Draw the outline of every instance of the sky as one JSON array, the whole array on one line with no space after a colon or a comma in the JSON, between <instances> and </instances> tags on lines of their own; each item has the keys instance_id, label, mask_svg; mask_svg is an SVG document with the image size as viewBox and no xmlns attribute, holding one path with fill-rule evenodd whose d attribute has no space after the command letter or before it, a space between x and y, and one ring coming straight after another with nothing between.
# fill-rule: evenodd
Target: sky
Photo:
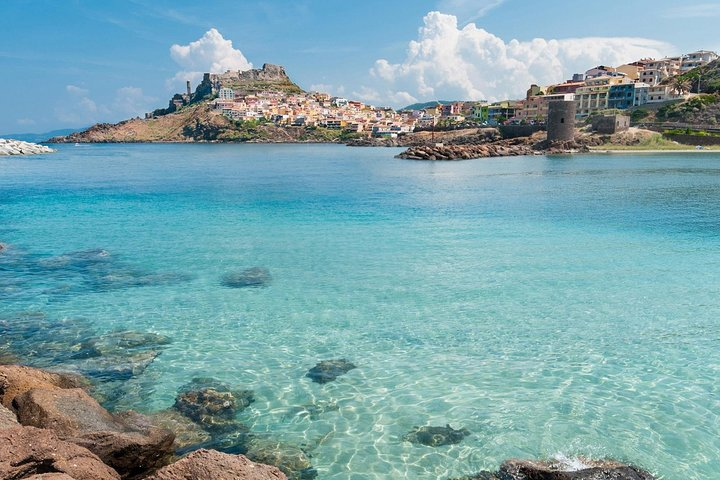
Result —
<instances>
[{"instance_id":1,"label":"sky","mask_svg":"<svg viewBox=\"0 0 720 480\"><path fill-rule=\"evenodd\" d=\"M617 65L645 57L660 57L704 49L720 51L720 37L716 28L720 21L720 1L697 0L565 1L497 0L367 0L351 2L332 0L215 0L211 2L173 0L0 0L0 92L0 133L44 132L56 129L85 127L98 122L117 122L166 105L173 93L183 91L187 78L196 83L203 71L260 68L265 62L283 65L292 79L303 88L396 108L418 101L441 100L496 100L522 97L531 83L543 85L559 82L599 64Z\"/></svg>"}]
</instances>

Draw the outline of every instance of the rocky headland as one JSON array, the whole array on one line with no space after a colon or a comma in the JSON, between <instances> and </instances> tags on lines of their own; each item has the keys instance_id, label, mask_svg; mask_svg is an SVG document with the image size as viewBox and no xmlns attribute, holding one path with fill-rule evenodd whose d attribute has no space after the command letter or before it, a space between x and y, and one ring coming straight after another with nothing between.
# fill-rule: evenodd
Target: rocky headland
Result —
<instances>
[{"instance_id":1,"label":"rocky headland","mask_svg":"<svg viewBox=\"0 0 720 480\"><path fill-rule=\"evenodd\" d=\"M46 146L33 143L10 139L4 139L0 138L0 156L15 155L28 155L50 153L54 152L54 150Z\"/></svg>"}]
</instances>

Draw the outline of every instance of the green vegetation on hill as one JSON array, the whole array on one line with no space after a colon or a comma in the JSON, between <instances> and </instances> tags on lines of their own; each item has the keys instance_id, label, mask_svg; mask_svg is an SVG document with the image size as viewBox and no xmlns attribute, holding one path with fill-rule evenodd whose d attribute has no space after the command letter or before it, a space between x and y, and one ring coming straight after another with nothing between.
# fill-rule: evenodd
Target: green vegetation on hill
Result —
<instances>
[{"instance_id":1,"label":"green vegetation on hill","mask_svg":"<svg viewBox=\"0 0 720 480\"><path fill-rule=\"evenodd\" d=\"M716 125L720 124L720 95L716 94L704 94L695 96L684 102L666 104L657 111L656 116L657 120L662 122L666 121L702 125Z\"/></svg>"},{"instance_id":2,"label":"green vegetation on hill","mask_svg":"<svg viewBox=\"0 0 720 480\"><path fill-rule=\"evenodd\" d=\"M431 108L437 106L438 104L443 105L448 105L456 102L454 101L439 100L435 101L432 101L420 103L416 103L405 107L400 110L422 110L427 108Z\"/></svg>"},{"instance_id":3,"label":"green vegetation on hill","mask_svg":"<svg viewBox=\"0 0 720 480\"><path fill-rule=\"evenodd\" d=\"M691 92L708 93L706 94L720 93L720 58L702 67L698 67L678 76L683 81L688 83Z\"/></svg>"}]
</instances>

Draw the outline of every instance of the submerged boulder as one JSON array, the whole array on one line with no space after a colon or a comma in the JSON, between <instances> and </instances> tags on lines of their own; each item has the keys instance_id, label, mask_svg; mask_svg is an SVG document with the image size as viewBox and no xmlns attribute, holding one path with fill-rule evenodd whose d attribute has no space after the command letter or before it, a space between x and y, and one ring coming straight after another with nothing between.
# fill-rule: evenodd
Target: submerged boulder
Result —
<instances>
[{"instance_id":1,"label":"submerged boulder","mask_svg":"<svg viewBox=\"0 0 720 480\"><path fill-rule=\"evenodd\" d=\"M240 271L226 273L222 278L221 282L223 286L233 288L256 287L261 287L268 286L271 282L272 278L268 269L261 267L253 267Z\"/></svg>"},{"instance_id":2,"label":"submerged boulder","mask_svg":"<svg viewBox=\"0 0 720 480\"><path fill-rule=\"evenodd\" d=\"M113 355L124 354L127 350L144 349L149 349L160 346L170 344L170 339L164 335L148 332L127 331L123 330L110 332L104 335L88 338L75 347L76 353L72 356L75 358L92 358L107 355Z\"/></svg>"},{"instance_id":3,"label":"submerged boulder","mask_svg":"<svg viewBox=\"0 0 720 480\"><path fill-rule=\"evenodd\" d=\"M103 408L82 389L58 389L34 388L16 397L13 401L20 424L50 429L63 439L87 448L124 477L133 477L166 465L171 455L174 436L170 431L153 426L147 417L134 412L112 415Z\"/></svg>"},{"instance_id":4,"label":"submerged boulder","mask_svg":"<svg viewBox=\"0 0 720 480\"><path fill-rule=\"evenodd\" d=\"M176 398L174 408L210 432L231 431L239 427L235 419L237 414L249 406L254 400L254 392L250 390L234 390L228 385L211 378L194 378L189 384L184 386Z\"/></svg>"},{"instance_id":5,"label":"submerged boulder","mask_svg":"<svg viewBox=\"0 0 720 480\"><path fill-rule=\"evenodd\" d=\"M454 430L449 424L443 427L435 427L431 426L415 427L410 432L403 436L403 440L413 443L434 447L460 443L463 439L472 433L464 428Z\"/></svg>"},{"instance_id":6,"label":"submerged boulder","mask_svg":"<svg viewBox=\"0 0 720 480\"><path fill-rule=\"evenodd\" d=\"M181 460L163 468L146 479L149 480L185 480L208 479L247 480L287 480L287 478L278 468L253 462L243 455L231 455L211 450L200 449L194 452Z\"/></svg>"},{"instance_id":7,"label":"submerged boulder","mask_svg":"<svg viewBox=\"0 0 720 480\"><path fill-rule=\"evenodd\" d=\"M541 461L519 460L510 460L503 463L498 473L499 478L510 480L652 480L656 479L651 474L636 467L611 460L593 460L578 458L571 461L565 460Z\"/></svg>"},{"instance_id":8,"label":"submerged boulder","mask_svg":"<svg viewBox=\"0 0 720 480\"><path fill-rule=\"evenodd\" d=\"M325 360L320 362L310 369L306 375L309 378L314 382L322 384L333 381L338 377L348 372L353 369L358 368L352 363L345 359L333 359L331 360Z\"/></svg>"},{"instance_id":9,"label":"submerged boulder","mask_svg":"<svg viewBox=\"0 0 720 480\"><path fill-rule=\"evenodd\" d=\"M171 431L175 434L174 450L181 451L199 445L203 444L211 440L211 435L198 424L175 409L169 408L150 415L152 422L158 426Z\"/></svg>"},{"instance_id":10,"label":"submerged boulder","mask_svg":"<svg viewBox=\"0 0 720 480\"><path fill-rule=\"evenodd\" d=\"M304 450L297 446L275 440L271 438L254 435L249 435L245 455L253 461L276 466L286 474L289 480L311 480L317 477L317 471L312 465L308 455Z\"/></svg>"},{"instance_id":11,"label":"submerged boulder","mask_svg":"<svg viewBox=\"0 0 720 480\"><path fill-rule=\"evenodd\" d=\"M61 440L55 433L49 430L20 426L15 428L0 430L0 465L0 478L5 479L38 478L50 478L57 480L68 478L76 480L119 480L120 476L111 468L103 463L97 456L86 449L73 443ZM57 476L63 474L67 476Z\"/></svg>"}]
</instances>

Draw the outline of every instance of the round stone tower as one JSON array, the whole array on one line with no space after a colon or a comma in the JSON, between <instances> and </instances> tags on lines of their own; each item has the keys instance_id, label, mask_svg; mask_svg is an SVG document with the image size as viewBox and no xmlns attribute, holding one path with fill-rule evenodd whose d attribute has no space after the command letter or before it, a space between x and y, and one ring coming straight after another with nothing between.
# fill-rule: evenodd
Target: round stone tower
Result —
<instances>
[{"instance_id":1,"label":"round stone tower","mask_svg":"<svg viewBox=\"0 0 720 480\"><path fill-rule=\"evenodd\" d=\"M569 141L574 139L574 134L576 110L576 106L574 101L552 101L548 103L547 137L548 141Z\"/></svg>"}]
</instances>

